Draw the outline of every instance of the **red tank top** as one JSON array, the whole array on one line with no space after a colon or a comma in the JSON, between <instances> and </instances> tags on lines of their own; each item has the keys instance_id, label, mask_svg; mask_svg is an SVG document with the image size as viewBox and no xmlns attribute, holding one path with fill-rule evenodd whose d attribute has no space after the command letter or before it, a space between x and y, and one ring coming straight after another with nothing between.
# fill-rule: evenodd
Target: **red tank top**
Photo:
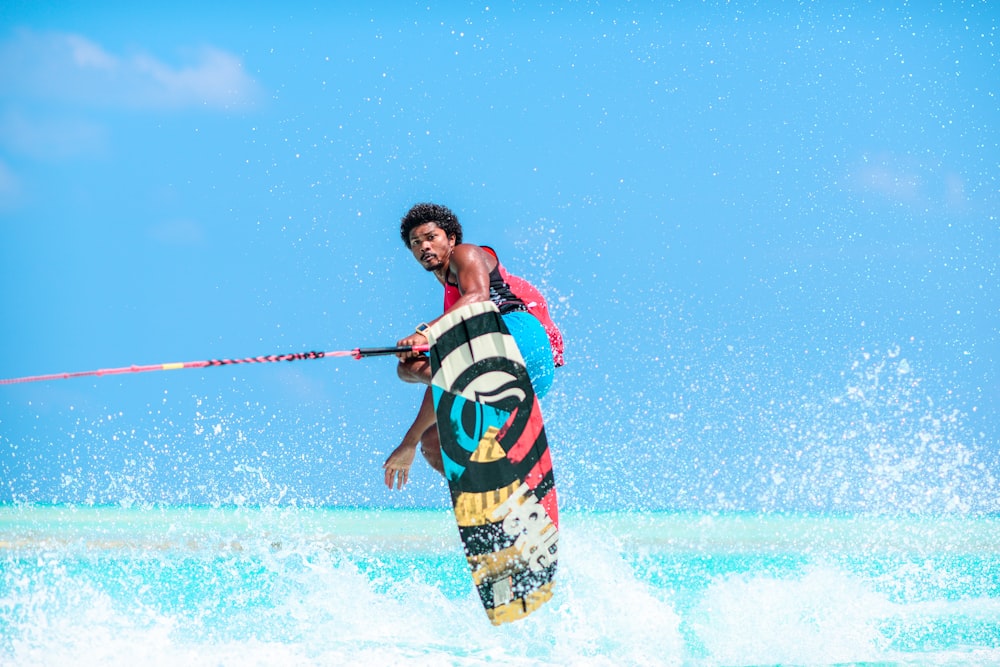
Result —
<instances>
[{"instance_id":1,"label":"red tank top","mask_svg":"<svg viewBox=\"0 0 1000 667\"><path fill-rule=\"evenodd\" d=\"M528 312L538 319L543 326L548 336L553 355L554 365L558 367L564 365L564 345L561 333L550 317L545 299L537 289L526 280L508 273L500 263L496 253L493 249L487 246L479 246L490 254L498 261L495 271L499 273L508 291L524 304ZM457 285L445 284L444 310L445 312L462 296Z\"/></svg>"}]
</instances>

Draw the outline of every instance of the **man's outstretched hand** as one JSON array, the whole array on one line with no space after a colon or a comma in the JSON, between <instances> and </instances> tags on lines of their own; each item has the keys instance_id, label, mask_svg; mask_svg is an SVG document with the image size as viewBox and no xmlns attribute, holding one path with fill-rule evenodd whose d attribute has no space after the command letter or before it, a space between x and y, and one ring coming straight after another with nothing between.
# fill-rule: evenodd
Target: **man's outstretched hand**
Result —
<instances>
[{"instance_id":1,"label":"man's outstretched hand","mask_svg":"<svg viewBox=\"0 0 1000 667\"><path fill-rule=\"evenodd\" d=\"M385 484L390 489L396 488L401 490L409 480L409 472L414 460L416 451L416 443L410 444L404 442L397 447L389 456L383 465L385 472Z\"/></svg>"}]
</instances>

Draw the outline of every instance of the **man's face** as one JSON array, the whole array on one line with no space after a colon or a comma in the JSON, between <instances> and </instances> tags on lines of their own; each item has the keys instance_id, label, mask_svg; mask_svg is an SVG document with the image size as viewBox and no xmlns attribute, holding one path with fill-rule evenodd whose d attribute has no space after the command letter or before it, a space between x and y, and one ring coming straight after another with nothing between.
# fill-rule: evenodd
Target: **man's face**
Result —
<instances>
[{"instance_id":1,"label":"man's face","mask_svg":"<svg viewBox=\"0 0 1000 667\"><path fill-rule=\"evenodd\" d=\"M441 267L448 259L455 244L455 238L447 236L443 230L434 222L428 222L412 229L409 235L411 253L426 270L433 271Z\"/></svg>"}]
</instances>

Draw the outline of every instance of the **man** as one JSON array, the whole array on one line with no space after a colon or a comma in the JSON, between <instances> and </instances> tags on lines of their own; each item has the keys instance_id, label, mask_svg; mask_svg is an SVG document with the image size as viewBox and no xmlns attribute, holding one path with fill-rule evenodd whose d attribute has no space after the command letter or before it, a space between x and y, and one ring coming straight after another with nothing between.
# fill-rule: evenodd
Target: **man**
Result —
<instances>
[{"instance_id":1,"label":"man","mask_svg":"<svg viewBox=\"0 0 1000 667\"><path fill-rule=\"evenodd\" d=\"M527 281L507 273L489 247L463 243L462 227L453 212L446 207L423 202L413 206L402 220L400 228L401 238L424 269L433 273L444 288L444 313L471 303L489 300L496 304L522 355L536 396L544 396L551 386L555 367L563 364L562 336L549 317L544 299ZM444 474L431 388L430 358L420 352L399 353L398 375L403 381L427 385L417 416L401 442L384 463L386 487L400 489L407 483L418 443L427 462L440 473ZM398 346L426 345L429 341L421 330L430 325L422 324L415 332L397 342Z\"/></svg>"}]
</instances>

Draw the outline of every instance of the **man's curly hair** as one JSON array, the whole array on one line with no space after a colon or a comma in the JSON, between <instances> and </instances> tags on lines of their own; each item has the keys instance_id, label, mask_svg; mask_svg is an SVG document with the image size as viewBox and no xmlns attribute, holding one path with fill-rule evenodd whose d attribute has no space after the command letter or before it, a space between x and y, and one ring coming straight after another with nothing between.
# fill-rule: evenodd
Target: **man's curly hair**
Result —
<instances>
[{"instance_id":1,"label":"man's curly hair","mask_svg":"<svg viewBox=\"0 0 1000 667\"><path fill-rule=\"evenodd\" d=\"M450 238L453 234L456 238L456 245L462 243L463 234L461 225L453 212L447 207L431 203L418 203L413 206L402 219L400 227L400 232L403 243L408 247L410 243L409 234L414 228L429 222L435 222Z\"/></svg>"}]
</instances>

